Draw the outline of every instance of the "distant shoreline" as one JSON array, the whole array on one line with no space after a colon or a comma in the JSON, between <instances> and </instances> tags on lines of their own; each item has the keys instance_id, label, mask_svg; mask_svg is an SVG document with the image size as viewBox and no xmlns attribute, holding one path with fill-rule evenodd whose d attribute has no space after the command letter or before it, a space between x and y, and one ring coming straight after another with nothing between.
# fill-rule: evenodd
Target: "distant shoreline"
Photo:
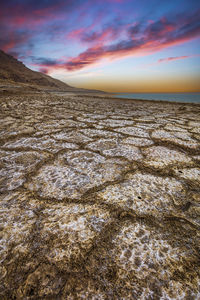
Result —
<instances>
[{"instance_id":1,"label":"distant shoreline","mask_svg":"<svg viewBox=\"0 0 200 300\"><path fill-rule=\"evenodd\" d=\"M116 93L112 96L116 98L127 99L132 99L139 100L154 101L176 103L185 103L183 104L189 103L196 104L200 104L200 93Z\"/></svg>"}]
</instances>

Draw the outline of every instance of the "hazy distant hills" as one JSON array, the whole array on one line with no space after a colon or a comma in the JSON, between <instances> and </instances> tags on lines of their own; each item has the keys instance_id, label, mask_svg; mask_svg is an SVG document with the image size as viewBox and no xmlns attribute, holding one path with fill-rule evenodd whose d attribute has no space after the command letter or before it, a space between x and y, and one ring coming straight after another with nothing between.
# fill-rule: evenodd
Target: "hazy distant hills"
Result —
<instances>
[{"instance_id":1,"label":"hazy distant hills","mask_svg":"<svg viewBox=\"0 0 200 300\"><path fill-rule=\"evenodd\" d=\"M1 87L9 87L17 84L18 85L26 89L47 90L67 91L76 92L97 92L97 91L81 89L74 88L61 81L60 81L49 76L39 72L33 71L28 68L21 62L16 59L12 56L7 54L0 49L0 83Z\"/></svg>"}]
</instances>

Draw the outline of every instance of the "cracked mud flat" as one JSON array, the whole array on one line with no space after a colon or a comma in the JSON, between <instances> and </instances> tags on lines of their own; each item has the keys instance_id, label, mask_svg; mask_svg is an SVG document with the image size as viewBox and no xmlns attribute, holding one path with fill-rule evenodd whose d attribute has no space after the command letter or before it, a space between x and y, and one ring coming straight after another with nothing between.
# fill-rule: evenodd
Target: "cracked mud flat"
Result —
<instances>
[{"instance_id":1,"label":"cracked mud flat","mask_svg":"<svg viewBox=\"0 0 200 300\"><path fill-rule=\"evenodd\" d=\"M123 100L90 96L66 96L26 94L26 95L1 97L0 116L0 240L0 299L153 299L200 299L200 123L200 105L195 105Z\"/></svg>"}]
</instances>

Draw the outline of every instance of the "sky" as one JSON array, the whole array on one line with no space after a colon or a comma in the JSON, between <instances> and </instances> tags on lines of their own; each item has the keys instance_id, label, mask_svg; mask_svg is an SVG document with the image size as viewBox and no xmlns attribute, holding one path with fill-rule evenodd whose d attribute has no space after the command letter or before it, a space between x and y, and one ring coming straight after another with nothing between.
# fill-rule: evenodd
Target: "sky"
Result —
<instances>
[{"instance_id":1,"label":"sky","mask_svg":"<svg viewBox=\"0 0 200 300\"><path fill-rule=\"evenodd\" d=\"M72 86L102 90L110 92L186 92L200 92L200 0L90 0L0 0L0 49L16 57L32 70L40 71L65 82Z\"/></svg>"}]
</instances>

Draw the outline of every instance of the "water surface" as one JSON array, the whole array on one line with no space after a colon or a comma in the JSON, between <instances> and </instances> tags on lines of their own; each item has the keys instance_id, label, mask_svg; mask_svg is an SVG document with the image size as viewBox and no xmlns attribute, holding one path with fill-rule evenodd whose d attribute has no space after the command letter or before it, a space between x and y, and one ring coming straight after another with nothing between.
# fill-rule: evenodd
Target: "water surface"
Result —
<instances>
[{"instance_id":1,"label":"water surface","mask_svg":"<svg viewBox=\"0 0 200 300\"><path fill-rule=\"evenodd\" d=\"M119 93L115 94L115 97L122 98L136 99L151 100L171 101L174 102L194 103L199 103L200 105L200 93Z\"/></svg>"}]
</instances>

